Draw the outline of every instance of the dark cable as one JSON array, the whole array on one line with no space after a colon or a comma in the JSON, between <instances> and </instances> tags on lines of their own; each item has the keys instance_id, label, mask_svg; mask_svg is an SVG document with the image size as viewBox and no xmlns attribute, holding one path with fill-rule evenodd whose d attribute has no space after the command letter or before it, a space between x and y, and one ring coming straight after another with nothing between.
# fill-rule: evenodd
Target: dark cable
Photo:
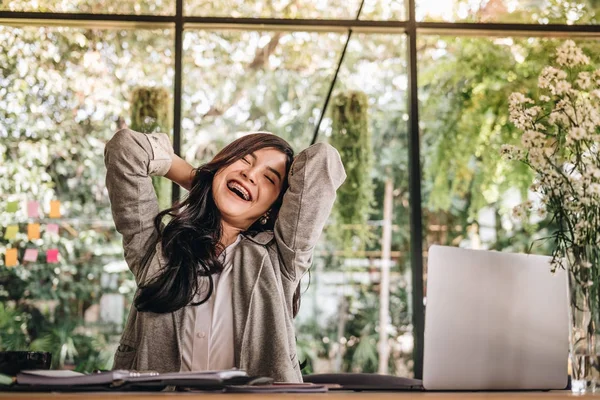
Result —
<instances>
[{"instance_id":1,"label":"dark cable","mask_svg":"<svg viewBox=\"0 0 600 400\"><path fill-rule=\"evenodd\" d=\"M347 38L339 60L338 64L325 101L317 124L315 128L311 145L315 144L318 136L319 130L329 102L331 96L339 73L342 64L346 53L347 47L351 38L352 34L352 29L349 29ZM357 13L355 20L359 20L359 19L365 0L362 0Z\"/></svg>"}]
</instances>

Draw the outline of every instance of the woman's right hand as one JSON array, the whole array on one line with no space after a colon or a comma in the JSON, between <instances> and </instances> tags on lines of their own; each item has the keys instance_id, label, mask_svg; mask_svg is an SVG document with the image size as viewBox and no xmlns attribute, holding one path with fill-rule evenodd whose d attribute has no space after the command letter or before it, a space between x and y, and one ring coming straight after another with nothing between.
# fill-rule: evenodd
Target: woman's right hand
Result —
<instances>
[{"instance_id":1,"label":"woman's right hand","mask_svg":"<svg viewBox=\"0 0 600 400\"><path fill-rule=\"evenodd\" d=\"M165 176L167 178L189 191L191 188L194 176L195 169L188 163L184 160L178 156L174 154L172 157L172 162L171 167Z\"/></svg>"}]
</instances>

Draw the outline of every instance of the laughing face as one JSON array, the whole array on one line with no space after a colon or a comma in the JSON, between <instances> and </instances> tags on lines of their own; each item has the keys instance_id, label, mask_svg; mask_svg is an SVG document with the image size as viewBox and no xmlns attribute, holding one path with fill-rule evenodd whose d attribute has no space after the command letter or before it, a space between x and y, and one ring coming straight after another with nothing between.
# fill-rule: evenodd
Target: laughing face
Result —
<instances>
[{"instance_id":1,"label":"laughing face","mask_svg":"<svg viewBox=\"0 0 600 400\"><path fill-rule=\"evenodd\" d=\"M216 205L220 212L224 222L234 227L244 230L248 229L254 222L267 213L271 206L277 199L283 186L286 170L286 155L273 148L263 148L247 155L226 167L219 170L214 177L212 187L212 194Z\"/></svg>"}]
</instances>

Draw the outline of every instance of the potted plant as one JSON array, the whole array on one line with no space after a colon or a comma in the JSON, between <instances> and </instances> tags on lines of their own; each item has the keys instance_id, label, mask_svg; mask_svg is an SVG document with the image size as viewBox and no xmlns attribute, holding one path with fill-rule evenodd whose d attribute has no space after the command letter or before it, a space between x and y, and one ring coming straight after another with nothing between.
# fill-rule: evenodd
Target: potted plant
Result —
<instances>
[{"instance_id":1,"label":"potted plant","mask_svg":"<svg viewBox=\"0 0 600 400\"><path fill-rule=\"evenodd\" d=\"M529 211L537 211L544 217L548 215L556 228L551 237L554 241L552 268L565 268L568 272L570 296L570 347L572 371L572 387L574 392L594 391L600 352L600 248L600 121L600 69L594 70L590 64L590 58L572 41L567 41L556 49L556 66L547 66L540 72L538 83L540 93L536 101L522 93L512 93L509 104L510 120L522 133L520 145L505 144L501 150L506 159L524 161L535 173L535 181L531 189L540 196L539 206L530 200L516 207L512 213L517 217L524 217Z\"/></svg>"}]
</instances>

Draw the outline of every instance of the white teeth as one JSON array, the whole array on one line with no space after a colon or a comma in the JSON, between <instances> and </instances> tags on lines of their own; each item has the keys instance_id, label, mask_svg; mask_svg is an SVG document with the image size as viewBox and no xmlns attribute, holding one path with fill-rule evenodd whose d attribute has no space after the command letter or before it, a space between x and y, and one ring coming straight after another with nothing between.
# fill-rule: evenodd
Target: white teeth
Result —
<instances>
[{"instance_id":1,"label":"white teeth","mask_svg":"<svg viewBox=\"0 0 600 400\"><path fill-rule=\"evenodd\" d=\"M249 201L250 199L250 195L246 189L235 181L231 181L228 185L229 188L234 188L240 191L244 197L244 200Z\"/></svg>"}]
</instances>

